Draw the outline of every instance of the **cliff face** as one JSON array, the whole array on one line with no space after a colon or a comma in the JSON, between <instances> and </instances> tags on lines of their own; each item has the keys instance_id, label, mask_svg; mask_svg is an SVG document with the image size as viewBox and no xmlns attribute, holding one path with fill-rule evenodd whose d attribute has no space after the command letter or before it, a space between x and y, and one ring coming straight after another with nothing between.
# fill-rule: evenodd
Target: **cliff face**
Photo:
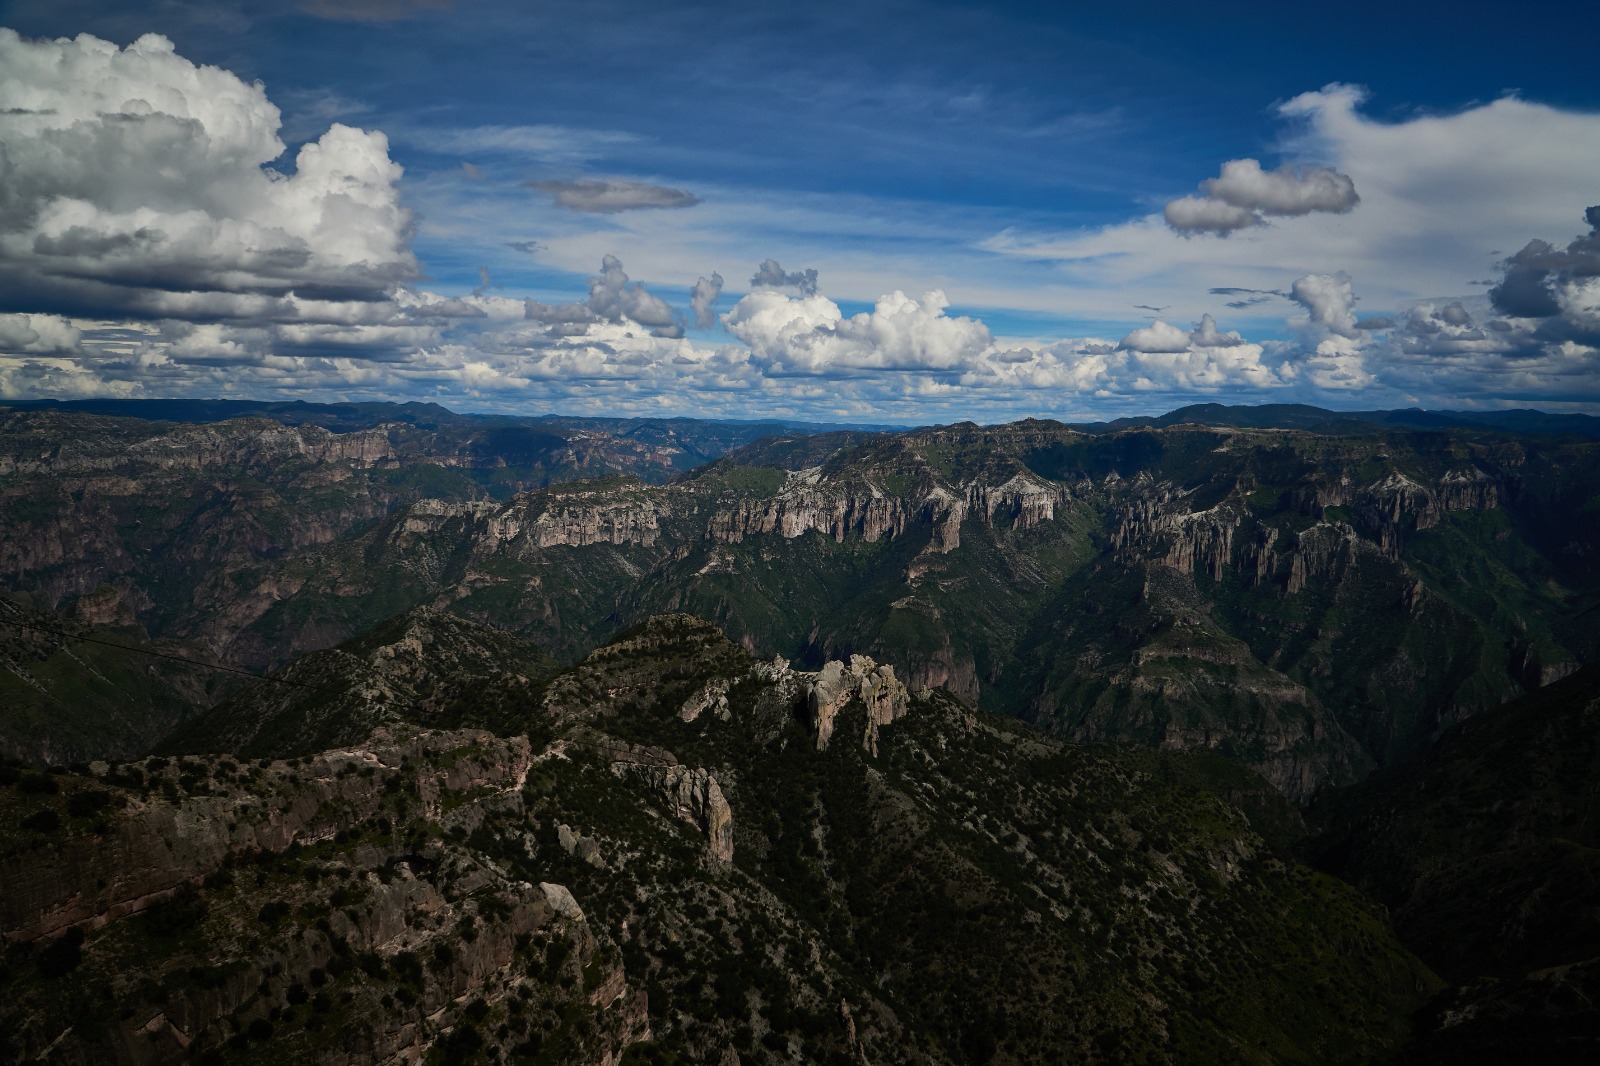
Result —
<instances>
[{"instance_id":1,"label":"cliff face","mask_svg":"<svg viewBox=\"0 0 1600 1066\"><path fill-rule=\"evenodd\" d=\"M1246 499L1248 484L1220 503L1200 510L1189 505L1190 493L1156 485L1118 508L1112 545L1133 559L1155 559L1183 573L1202 573L1219 582L1230 572L1244 572L1257 582L1276 582L1290 595L1304 588L1309 578L1331 574L1329 535L1350 545L1369 543L1391 559L1401 559L1404 536L1436 527L1450 511L1486 511L1498 508L1505 494L1501 481L1479 469L1449 469L1431 485L1424 485L1398 471L1359 489L1346 483L1316 486L1296 494L1293 506L1319 520L1334 509L1353 514L1360 528L1345 521L1324 521L1279 540L1286 530L1259 520Z\"/></svg>"},{"instance_id":2,"label":"cliff face","mask_svg":"<svg viewBox=\"0 0 1600 1066\"><path fill-rule=\"evenodd\" d=\"M1410 750L1445 726L1600 655L1600 641L1565 590L1592 590L1597 541L1583 510L1596 491L1594 445L1408 432L1348 438L1297 432L1179 428L1087 435L1048 423L761 442L663 486L618 478L540 488L497 501L476 490L423 494L420 468L403 457L363 468L370 441L340 460L300 466L269 492L206 489L207 506L159 512L160 532L129 538L127 516L72 497L50 505L58 533L15 538L13 566L82 617L169 627L227 660L264 668L343 640L389 616L425 603L528 638L570 662L619 628L659 611L687 611L715 620L749 648L812 666L868 654L913 690L943 687L970 703L1029 715L1074 734L1233 751L1297 795ZM196 434L182 446L234 461ZM330 435L295 432L309 455ZM325 505L298 508L314 484ZM291 448L270 433L261 455Z\"/></svg>"},{"instance_id":3,"label":"cliff face","mask_svg":"<svg viewBox=\"0 0 1600 1066\"><path fill-rule=\"evenodd\" d=\"M906 713L910 696L905 686L897 680L892 666L880 666L867 656L853 655L848 663L837 660L826 663L820 671L803 677L802 685L807 691L807 710L818 750L826 749L833 735L835 721L840 711L853 702L859 702L864 710L866 728L861 741L863 749L875 755L877 750L878 727L890 724Z\"/></svg>"},{"instance_id":4,"label":"cliff face","mask_svg":"<svg viewBox=\"0 0 1600 1066\"><path fill-rule=\"evenodd\" d=\"M755 446L664 488L614 482L531 493L492 510L415 504L385 542L362 550L423 579L456 611L520 630L565 655L582 654L606 628L654 610L689 610L719 621L749 647L817 665L863 653L890 665L911 689L943 687L969 701L1029 714L1077 735L1234 752L1298 797L1403 752L1439 728L1545 678L1556 678L1589 653L1582 625L1565 621L1542 574L1560 571L1579 584L1585 549L1568 540L1527 540L1581 495L1566 479L1584 463L1577 451L1529 459L1528 447L1409 437L1377 442L1297 434L1181 429L1090 437L1038 423L1005 427L958 427L857 441L829 454L788 442ZM1497 596L1523 604L1514 615L1498 612L1460 587L1474 567L1510 582ZM1367 663L1355 676L1331 668L1334 654ZM1126 596L1156 579L1161 596ZM1149 615L1100 629L1117 612ZM1513 651L1484 657L1476 649L1497 644ZM1147 577L1152 566L1180 581Z\"/></svg>"},{"instance_id":5,"label":"cliff face","mask_svg":"<svg viewBox=\"0 0 1600 1066\"><path fill-rule=\"evenodd\" d=\"M591 752L618 782L645 787L671 822L694 825L709 870L722 869L698 806L710 781L730 808L733 879L720 885L709 907L719 932L706 941L684 933L681 942L691 958L719 973L719 1016L651 1018L658 1043L715 1061L726 1054L709 1032L730 1032L740 1061L782 1062L796 1045L807 1062L842 1053L858 1061L967 1061L985 1056L983 1041L1008 1032L1017 1061L1035 1060L1052 1049L1092 1047L1112 1017L1127 1019L1134 1041L1154 1061L1185 1061L1187 1041L1216 1021L1195 1012L1190 995L1156 968L1115 974L1078 968L1079 953L1142 949L1216 961L1235 951L1205 900L1255 898L1272 863L1259 840L1234 828L1201 832L1187 820L1221 815L1213 800L1194 795L1148 807L1132 799L1162 773L1099 761L1037 734L1014 732L942 695L912 696L892 671L861 655L810 671L752 658L700 620L675 616L650 620L594 654L552 686L549 707L575 725L567 751L575 762ZM738 1026L781 1019L786 986L765 969L778 960L820 972L816 993L797 993L815 1027L802 1043L740 1041ZM775 932L747 940L736 899L744 877L762 885L762 911L784 916ZM1327 919L1348 914L1336 894L1320 902L1298 936ZM1220 985L1246 999L1255 980L1248 964ZM835 954L872 976L865 988L836 970ZM582 884L608 884L605 871L584 860ZM1343 975L1323 986L1324 1005L1345 995ZM1028 993L1001 992L1018 974L1029 974ZM985 1003L985 1011L968 1015L949 1006L960 1001ZM793 940L801 928L829 931L813 943ZM595 819L571 806L571 825ZM1163 1024L1143 1023L1158 1002ZM878 998L893 996L893 1023ZM631 914L613 901L609 914Z\"/></svg>"}]
</instances>

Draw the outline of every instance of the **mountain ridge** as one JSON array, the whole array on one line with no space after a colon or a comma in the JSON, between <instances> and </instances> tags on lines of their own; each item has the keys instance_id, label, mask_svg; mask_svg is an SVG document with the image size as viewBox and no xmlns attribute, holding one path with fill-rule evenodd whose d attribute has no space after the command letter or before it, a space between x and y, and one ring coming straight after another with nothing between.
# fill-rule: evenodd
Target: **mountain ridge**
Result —
<instances>
[{"instance_id":1,"label":"mountain ridge","mask_svg":"<svg viewBox=\"0 0 1600 1066\"><path fill-rule=\"evenodd\" d=\"M704 621L680 615L648 619L555 680L545 696L512 693L524 716L503 735L419 728L403 713L357 744L291 759L185 756L92 766L75 775L0 774L0 908L14 941L0 1014L13 1054L142 1054L144 1061L310 1059L373 1062L400 1055L449 1061L624 1061L1020 1063L1051 1056L1158 1062L1361 1062L1401 1047L1407 1013L1437 982L1385 932L1380 915L1350 889L1277 853L1238 810L1203 785L1213 769L1187 755L1087 750L966 708L942 693L914 696L871 662L833 660L815 674L756 659Z\"/></svg>"}]
</instances>

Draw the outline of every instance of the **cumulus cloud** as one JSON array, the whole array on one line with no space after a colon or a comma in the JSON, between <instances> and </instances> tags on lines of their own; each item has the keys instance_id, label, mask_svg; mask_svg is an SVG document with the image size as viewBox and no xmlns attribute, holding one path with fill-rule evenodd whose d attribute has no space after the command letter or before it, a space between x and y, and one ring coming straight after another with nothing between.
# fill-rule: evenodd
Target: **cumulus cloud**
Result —
<instances>
[{"instance_id":1,"label":"cumulus cloud","mask_svg":"<svg viewBox=\"0 0 1600 1066\"><path fill-rule=\"evenodd\" d=\"M1562 315L1574 291L1585 287L1587 281L1600 276L1600 206L1590 206L1584 214L1591 231L1560 249L1541 239L1531 240L1518 252L1505 261L1501 280L1488 291L1494 308L1507 316L1522 318L1550 318Z\"/></svg>"},{"instance_id":2,"label":"cumulus cloud","mask_svg":"<svg viewBox=\"0 0 1600 1066\"><path fill-rule=\"evenodd\" d=\"M673 209L692 207L701 202L699 198L684 190L623 179L583 179L571 181L551 180L525 182L526 186L550 195L557 205L575 212L609 214L635 210L660 208Z\"/></svg>"},{"instance_id":3,"label":"cumulus cloud","mask_svg":"<svg viewBox=\"0 0 1600 1066\"><path fill-rule=\"evenodd\" d=\"M531 299L524 301L524 318L552 326L558 332L574 336L584 336L589 325L605 322L619 325L631 323L646 327L657 337L681 337L684 325L669 304L649 292L643 284L630 281L619 258L608 254L602 260L601 272L589 279L590 291L587 301L565 304L547 305Z\"/></svg>"},{"instance_id":4,"label":"cumulus cloud","mask_svg":"<svg viewBox=\"0 0 1600 1066\"><path fill-rule=\"evenodd\" d=\"M1164 209L1164 217L1168 226L1180 232L1189 233L1208 232L1223 235L1260 224L1263 220L1255 211L1213 199L1189 195L1169 202Z\"/></svg>"},{"instance_id":5,"label":"cumulus cloud","mask_svg":"<svg viewBox=\"0 0 1600 1066\"><path fill-rule=\"evenodd\" d=\"M1106 359L1104 351L1085 349L1082 354L1098 357L1094 363L1101 390L1148 392L1194 389L1210 391L1228 387L1275 388L1285 383L1277 367L1264 360L1265 348L1260 345L1248 343L1236 332L1219 330L1213 317L1206 313L1191 331L1160 320L1127 334Z\"/></svg>"},{"instance_id":6,"label":"cumulus cloud","mask_svg":"<svg viewBox=\"0 0 1600 1066\"><path fill-rule=\"evenodd\" d=\"M811 296L816 294L818 287L818 271L814 268L786 273L776 259L768 259L763 261L749 282L752 289L791 289L796 291L802 296Z\"/></svg>"},{"instance_id":7,"label":"cumulus cloud","mask_svg":"<svg viewBox=\"0 0 1600 1066\"><path fill-rule=\"evenodd\" d=\"M1482 203L1453 200L1437 209L1469 229L1513 182L1475 181L1482 144L1532 123L1562 121L1563 183L1594 153L1593 123L1512 102L1440 120L1422 136L1410 122L1387 127L1356 115L1350 98L1328 89L1286 107L1313 125L1335 178L1351 173L1365 196L1361 213L1334 219L1343 187L1312 168L1266 172L1251 161L1230 162L1188 207L1216 231L1233 219L1308 215L1296 233L1367 227L1376 212L1396 243L1362 260L1370 245L1285 244L1282 230L1260 229L1249 242L1186 242L1156 214L1120 231L1081 236L1059 252L1083 265L1069 294L1102 288L1118 314L1140 298L1160 317L1121 338L994 337L982 320L950 314L944 292L889 292L855 316L818 292L818 272L763 262L744 297L723 316L725 343L687 340L683 324L713 325L724 278L709 272L689 288L687 309L676 309L631 278L611 254L570 302L511 299L484 273L452 294L420 289L395 167L381 135L336 125L284 163L278 114L260 87L178 57L162 38L145 38L124 50L92 39L34 43L0 32L0 396L208 395L426 397L461 406L526 410L534 403L576 411L919 420L1145 410L1207 397L1443 406L1502 397L1594 400L1600 369L1600 276L1594 232L1563 244L1527 238L1571 236L1541 218L1491 239L1471 229L1473 247L1522 248L1503 263L1489 292L1420 300L1373 288L1366 271L1414 270L1412 239L1396 219L1425 219L1437 189L1481 188ZM1294 315L1282 340L1255 343L1206 314L1218 298L1237 308L1283 298ZM520 126L463 132L464 144L579 143L571 132ZM1346 266L1385 314L1357 320L1351 275L1282 266L1310 261ZM1406 161L1443 143L1464 149L1410 170ZM1543 185L1514 204L1542 205L1554 194ZM609 188L593 199L619 211L624 194ZM1375 158L1401 173L1386 184Z\"/></svg>"},{"instance_id":8,"label":"cumulus cloud","mask_svg":"<svg viewBox=\"0 0 1600 1066\"><path fill-rule=\"evenodd\" d=\"M948 301L942 291L932 291L915 300L898 291L880 297L872 310L845 319L834 301L815 294L795 298L770 290L758 290L743 297L722 319L729 332L749 346L758 362L774 372L824 374L848 370L955 370L965 366L991 345L988 327L973 318L945 316Z\"/></svg>"},{"instance_id":9,"label":"cumulus cloud","mask_svg":"<svg viewBox=\"0 0 1600 1066\"><path fill-rule=\"evenodd\" d=\"M630 282L618 257L608 255L603 258L601 274L590 279L590 295L587 307L602 319L615 323L630 321L649 328L654 335L662 337L682 336L683 328L672 308L659 298L649 293L643 284Z\"/></svg>"},{"instance_id":10,"label":"cumulus cloud","mask_svg":"<svg viewBox=\"0 0 1600 1066\"><path fill-rule=\"evenodd\" d=\"M123 49L92 37L35 42L0 28L0 309L156 316L188 314L221 318L258 312L263 304L298 296L318 300L377 300L419 272L409 246L412 225L396 188L402 169L388 158L385 135L337 125L299 151L292 175L264 169L283 153L279 112L258 84L248 85L227 71L197 66L176 54L170 40L149 34Z\"/></svg>"},{"instance_id":11,"label":"cumulus cloud","mask_svg":"<svg viewBox=\"0 0 1600 1066\"><path fill-rule=\"evenodd\" d=\"M1358 336L1354 312L1355 297L1352 279L1342 272L1333 274L1313 274L1296 279L1290 290L1291 298L1308 312L1305 324L1318 331L1347 338Z\"/></svg>"},{"instance_id":12,"label":"cumulus cloud","mask_svg":"<svg viewBox=\"0 0 1600 1066\"><path fill-rule=\"evenodd\" d=\"M1187 331L1158 319L1149 326L1133 330L1123 338L1117 348L1146 354L1187 352L1192 348L1222 348L1239 346L1245 343L1242 337L1234 331L1219 331L1211 314L1204 314L1194 329Z\"/></svg>"},{"instance_id":13,"label":"cumulus cloud","mask_svg":"<svg viewBox=\"0 0 1600 1066\"><path fill-rule=\"evenodd\" d=\"M1187 196L1168 202L1163 215L1169 227L1184 233L1209 232L1224 235L1237 230L1265 224L1267 217L1295 217L1317 212L1341 214L1351 211L1360 201L1352 178L1328 167L1311 167L1286 164L1273 171L1264 171L1257 160L1249 158L1224 162L1219 176L1200 183L1201 196Z\"/></svg>"},{"instance_id":14,"label":"cumulus cloud","mask_svg":"<svg viewBox=\"0 0 1600 1066\"><path fill-rule=\"evenodd\" d=\"M1363 113L1363 90L1345 85L1331 85L1282 103L1284 158L1291 163L1320 166L1348 176L1360 195L1360 206L1345 215L1314 211L1290 223L1235 231L1249 240L1197 240L1168 225L1161 211L1107 227L1031 235L1015 228L991 237L982 247L1026 262L1055 261L1072 274L1073 284L1051 292L1058 310L1101 319L1127 304L1130 291L1152 305L1171 305L1188 318L1210 309L1203 296L1211 286L1238 289L1232 303L1243 303L1280 286L1318 264L1341 268L1360 280L1366 299L1387 310L1400 310L1420 300L1470 291L1467 280L1485 278L1493 248L1514 252L1535 236L1564 245L1575 215L1596 202L1593 175L1600 172L1600 113L1566 110L1511 96L1444 114L1416 114L1394 122ZM1550 303L1536 276L1505 279L1508 298L1520 282L1534 282L1527 295L1540 301L1517 309L1550 311Z\"/></svg>"},{"instance_id":15,"label":"cumulus cloud","mask_svg":"<svg viewBox=\"0 0 1600 1066\"><path fill-rule=\"evenodd\" d=\"M703 276L698 278L691 290L691 307L697 328L705 329L711 327L715 321L713 307L723 288L724 280L719 273L713 272L709 279Z\"/></svg>"},{"instance_id":16,"label":"cumulus cloud","mask_svg":"<svg viewBox=\"0 0 1600 1066\"><path fill-rule=\"evenodd\" d=\"M26 314L0 314L0 354L39 354L62 355L74 353L80 349L81 331L65 319L52 315Z\"/></svg>"},{"instance_id":17,"label":"cumulus cloud","mask_svg":"<svg viewBox=\"0 0 1600 1066\"><path fill-rule=\"evenodd\" d=\"M1173 353L1187 351L1191 343L1190 332L1157 319L1152 325L1134 330L1124 337L1119 347L1127 350L1145 353Z\"/></svg>"}]
</instances>

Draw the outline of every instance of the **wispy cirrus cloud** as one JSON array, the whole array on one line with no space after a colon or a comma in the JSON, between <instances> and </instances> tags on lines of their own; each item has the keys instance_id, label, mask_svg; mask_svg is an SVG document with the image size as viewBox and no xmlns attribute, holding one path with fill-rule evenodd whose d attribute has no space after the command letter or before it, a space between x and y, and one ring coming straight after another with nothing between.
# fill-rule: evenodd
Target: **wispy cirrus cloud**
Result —
<instances>
[{"instance_id":1,"label":"wispy cirrus cloud","mask_svg":"<svg viewBox=\"0 0 1600 1066\"><path fill-rule=\"evenodd\" d=\"M552 124L490 125L467 126L458 128L397 123L390 126L397 141L437 154L473 156L482 155L512 156L526 162L577 164L638 143L643 139L627 131L578 128Z\"/></svg>"},{"instance_id":2,"label":"wispy cirrus cloud","mask_svg":"<svg viewBox=\"0 0 1600 1066\"><path fill-rule=\"evenodd\" d=\"M701 202L698 196L681 189L620 178L529 181L522 183L527 187L551 196L554 203L565 209L583 213L608 214L647 209L680 209L696 206Z\"/></svg>"},{"instance_id":3,"label":"wispy cirrus cloud","mask_svg":"<svg viewBox=\"0 0 1600 1066\"><path fill-rule=\"evenodd\" d=\"M356 22L386 23L430 13L448 11L454 9L454 0L303 0L298 6L301 11L319 18Z\"/></svg>"}]
</instances>

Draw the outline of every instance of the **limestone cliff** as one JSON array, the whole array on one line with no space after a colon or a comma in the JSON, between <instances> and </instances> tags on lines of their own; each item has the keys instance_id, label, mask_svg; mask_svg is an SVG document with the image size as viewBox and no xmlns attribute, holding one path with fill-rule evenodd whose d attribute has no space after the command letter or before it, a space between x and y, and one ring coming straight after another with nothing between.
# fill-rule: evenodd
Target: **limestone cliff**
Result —
<instances>
[{"instance_id":1,"label":"limestone cliff","mask_svg":"<svg viewBox=\"0 0 1600 1066\"><path fill-rule=\"evenodd\" d=\"M906 713L909 703L909 692L897 679L892 666L878 664L868 657L853 654L848 663L837 660L829 661L820 671L804 677L811 728L818 751L826 749L833 736L836 719L841 711L855 701L860 701L865 711L865 726L861 742L864 749L876 756L878 728L891 723Z\"/></svg>"}]
</instances>

